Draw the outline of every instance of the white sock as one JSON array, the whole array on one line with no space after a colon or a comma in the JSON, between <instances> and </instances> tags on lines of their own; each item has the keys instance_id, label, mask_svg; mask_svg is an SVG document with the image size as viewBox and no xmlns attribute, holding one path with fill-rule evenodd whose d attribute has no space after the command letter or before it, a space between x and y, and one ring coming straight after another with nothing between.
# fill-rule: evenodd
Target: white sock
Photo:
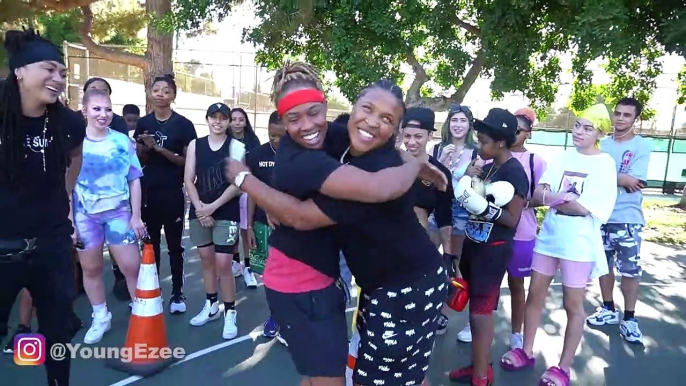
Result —
<instances>
[{"instance_id":1,"label":"white sock","mask_svg":"<svg viewBox=\"0 0 686 386\"><path fill-rule=\"evenodd\" d=\"M101 303L103 304L92 305L93 311L95 317L105 317L107 314L107 308L106 303Z\"/></svg>"}]
</instances>

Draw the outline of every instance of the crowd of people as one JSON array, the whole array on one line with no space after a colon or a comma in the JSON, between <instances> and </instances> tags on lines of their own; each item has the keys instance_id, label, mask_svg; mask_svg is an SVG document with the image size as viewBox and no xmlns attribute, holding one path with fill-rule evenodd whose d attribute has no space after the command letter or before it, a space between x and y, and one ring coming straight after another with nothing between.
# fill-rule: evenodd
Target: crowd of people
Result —
<instances>
[{"instance_id":1,"label":"crowd of people","mask_svg":"<svg viewBox=\"0 0 686 386\"><path fill-rule=\"evenodd\" d=\"M574 147L547 160L525 148L538 116L528 106L512 112L494 107L481 121L464 105L451 106L437 145L427 149L437 127L433 110L406 106L401 88L382 79L361 90L350 113L328 123L326 98L319 73L310 64L286 62L273 78L272 99L276 109L269 118L268 142L261 144L244 110L214 102L205 113L209 134L198 139L193 123L170 107L178 92L173 75L156 76L149 87L154 109L143 117L136 106L125 105L121 117L113 112L110 85L99 77L86 81L81 111L72 111L58 100L65 86L66 68L59 49L31 30L7 32L5 43L11 69L0 94L0 281L0 335L6 335L10 310L21 291L18 333L28 333L34 308L47 345L71 342L82 325L75 313L74 255L93 314L82 343L96 344L112 326L103 281L105 246L113 258L115 297L133 300L140 266L140 240L152 243L159 271L162 228L165 234L172 277L168 312L185 314L183 230L188 211L190 241L200 255L206 300L189 324L199 326L223 318L223 340L238 336L235 280L242 275L248 288L257 287L256 273L262 275L270 316L264 323L264 335L285 343L304 386L344 385L349 350L357 356L350 381L356 385L425 385L436 334L445 334L452 311L448 301L458 290L450 279L461 278L467 285L469 323L457 335L457 340L471 344L471 365L450 372L449 380L478 386L494 384L491 348L495 332L495 316L505 275L512 299L510 347L499 363L507 371L523 371L535 365L534 342L552 279L560 270L567 321L561 360L542 375L540 385L570 385L570 369L586 323L593 325L619 324L620 333L629 343L642 343L643 338L634 312L641 273L640 232L644 224L641 190L645 187L651 145L632 130L644 107L634 98L619 99L611 115L605 105L595 105L578 114L572 133ZM45 364L49 386L69 385L70 358L58 362L47 356ZM351 285L348 270L359 288L354 347L349 347L349 326L344 315ZM604 305L591 316L584 315L583 302L589 282L599 278ZM625 302L622 321L612 298L615 267L620 275ZM535 211L549 208L539 229Z\"/></svg>"}]
</instances>

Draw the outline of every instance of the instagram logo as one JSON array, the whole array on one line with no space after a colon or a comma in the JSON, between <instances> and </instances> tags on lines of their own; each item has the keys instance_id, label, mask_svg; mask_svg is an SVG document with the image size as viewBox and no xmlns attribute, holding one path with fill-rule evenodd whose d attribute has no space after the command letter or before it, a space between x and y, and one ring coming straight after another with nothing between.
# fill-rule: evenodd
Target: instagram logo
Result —
<instances>
[{"instance_id":1,"label":"instagram logo","mask_svg":"<svg viewBox=\"0 0 686 386\"><path fill-rule=\"evenodd\" d=\"M14 360L16 365L25 366L42 365L45 360L45 339L43 335L37 334L18 334L14 340Z\"/></svg>"}]
</instances>

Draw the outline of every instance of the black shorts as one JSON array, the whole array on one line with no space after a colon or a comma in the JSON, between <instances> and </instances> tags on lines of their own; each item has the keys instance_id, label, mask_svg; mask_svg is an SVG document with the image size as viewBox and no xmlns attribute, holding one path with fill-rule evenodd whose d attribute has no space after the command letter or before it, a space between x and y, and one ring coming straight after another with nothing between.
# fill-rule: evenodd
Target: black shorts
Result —
<instances>
[{"instance_id":1,"label":"black shorts","mask_svg":"<svg viewBox=\"0 0 686 386\"><path fill-rule=\"evenodd\" d=\"M442 265L435 270L424 275L413 283L383 287L372 291L362 293L357 321L360 338L359 348L353 375L353 382L361 386L392 385L420 385L424 379L428 369L435 338L438 316L447 292L447 276Z\"/></svg>"},{"instance_id":2,"label":"black shorts","mask_svg":"<svg viewBox=\"0 0 686 386\"><path fill-rule=\"evenodd\" d=\"M299 374L308 377L344 377L347 363L348 345L348 326L345 314L345 292L340 284L338 282L321 290L299 293L284 293L275 291L265 287L267 301L273 318L280 325L280 332L288 344L288 349Z\"/></svg>"},{"instance_id":3,"label":"black shorts","mask_svg":"<svg viewBox=\"0 0 686 386\"><path fill-rule=\"evenodd\" d=\"M470 300L476 297L490 297L499 289L512 256L512 242L499 241L488 243L477 243L466 240L465 241L459 267L464 279L468 284ZM497 301L495 306L497 309Z\"/></svg>"}]
</instances>

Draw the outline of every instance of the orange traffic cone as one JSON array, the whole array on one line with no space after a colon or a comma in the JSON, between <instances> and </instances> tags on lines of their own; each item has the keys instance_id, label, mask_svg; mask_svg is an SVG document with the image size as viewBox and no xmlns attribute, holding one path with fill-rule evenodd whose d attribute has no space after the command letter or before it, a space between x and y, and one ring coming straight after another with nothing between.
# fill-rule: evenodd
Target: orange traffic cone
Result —
<instances>
[{"instance_id":1,"label":"orange traffic cone","mask_svg":"<svg viewBox=\"0 0 686 386\"><path fill-rule=\"evenodd\" d=\"M180 359L168 354L173 351L167 347L166 331L161 293L153 248L151 244L145 243L144 248L142 262L140 267L137 286L126 341L120 358L108 361L108 366L114 369L134 375L148 377L160 372Z\"/></svg>"}]
</instances>

